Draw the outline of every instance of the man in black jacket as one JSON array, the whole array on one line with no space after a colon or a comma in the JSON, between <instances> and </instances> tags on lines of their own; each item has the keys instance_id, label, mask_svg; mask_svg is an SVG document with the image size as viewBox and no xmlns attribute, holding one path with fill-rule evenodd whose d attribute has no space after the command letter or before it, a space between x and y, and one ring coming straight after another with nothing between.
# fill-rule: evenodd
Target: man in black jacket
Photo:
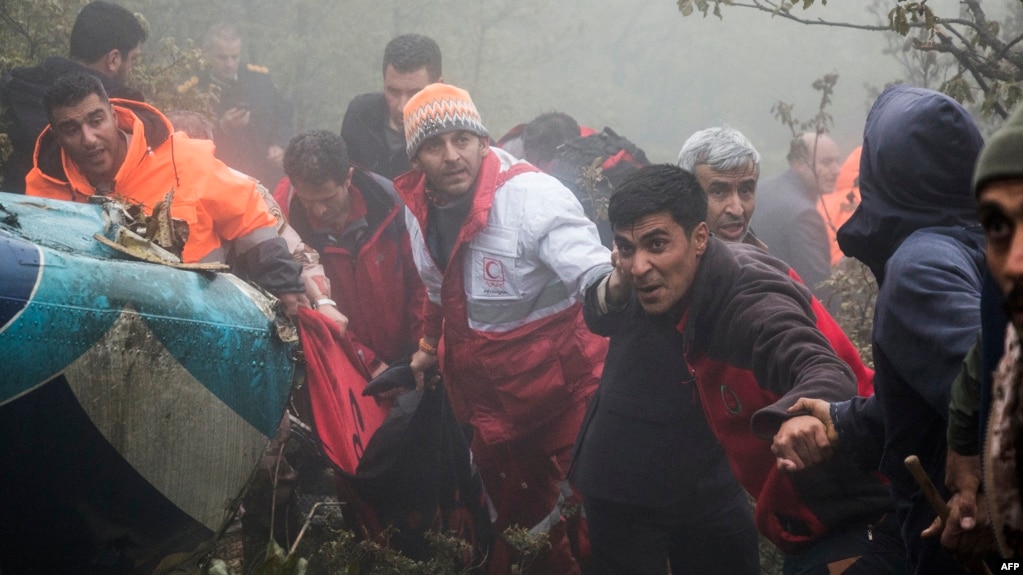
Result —
<instances>
[{"instance_id":1,"label":"man in black jacket","mask_svg":"<svg viewBox=\"0 0 1023 575\"><path fill-rule=\"evenodd\" d=\"M214 109L217 119L214 131L217 157L228 165L257 179L272 189L284 175L282 164L285 149L292 135L294 124L294 110L292 104L283 97L270 76L267 68L250 63L241 67L242 39L234 25L216 24L208 30L204 45L204 53L210 67L195 78L202 91L216 85L219 90L219 99Z\"/></svg>"},{"instance_id":2,"label":"man in black jacket","mask_svg":"<svg viewBox=\"0 0 1023 575\"><path fill-rule=\"evenodd\" d=\"M72 73L86 72L100 79L109 97L141 101L145 101L141 92L125 85L141 52L141 44L147 39L148 33L133 13L118 5L104 0L97 0L88 4L79 12L71 32L69 58L49 57L39 66L13 69L5 73L0 81L0 98L6 111L6 119L13 149L0 171L2 178L0 189L6 192L25 193L25 177L32 167L36 140L48 123L42 103L44 93L59 77Z\"/></svg>"},{"instance_id":3,"label":"man in black jacket","mask_svg":"<svg viewBox=\"0 0 1023 575\"><path fill-rule=\"evenodd\" d=\"M642 168L626 178L612 196L607 212L615 233L614 270L587 290L584 308L585 323L594 332L611 338L601 381L577 440L572 479L584 496L595 573L663 575L667 559L674 573L759 573L754 526L785 553L785 573L876 574L899 572L904 555L885 486L841 453L810 472L791 473L776 465L774 453L818 462L827 447L824 426L810 416L785 412L802 395L848 399L856 393L856 377L828 342L837 326L815 313L811 292L791 276L788 265L756 247L711 238L706 221L707 199L694 176L676 166L658 165ZM758 501L752 519L740 484Z\"/></svg>"},{"instance_id":4,"label":"man in black jacket","mask_svg":"<svg viewBox=\"0 0 1023 575\"><path fill-rule=\"evenodd\" d=\"M828 405L810 401L801 402L829 424L829 435L851 449L865 468L878 468L890 481L891 492L907 550L907 573L919 575L960 575L966 572L934 539L921 539L920 534L936 516L904 462L909 455L915 455L945 500L950 494L944 489L950 388L981 326L981 295L985 265L985 236L977 220L978 207L970 176L984 140L969 113L958 102L939 92L897 84L886 89L875 102L865 124L860 169L861 204L838 232L839 244L845 254L869 266L878 284L871 344L875 366L875 396Z\"/></svg>"},{"instance_id":5,"label":"man in black jacket","mask_svg":"<svg viewBox=\"0 0 1023 575\"><path fill-rule=\"evenodd\" d=\"M357 96L349 104L344 117L341 132L354 164L392 180L410 169L407 153L403 123L403 108L410 98L429 84L442 81L442 58L439 46L430 37L414 34L407 34L392 39L385 48L383 64L384 93L368 93Z\"/></svg>"}]
</instances>

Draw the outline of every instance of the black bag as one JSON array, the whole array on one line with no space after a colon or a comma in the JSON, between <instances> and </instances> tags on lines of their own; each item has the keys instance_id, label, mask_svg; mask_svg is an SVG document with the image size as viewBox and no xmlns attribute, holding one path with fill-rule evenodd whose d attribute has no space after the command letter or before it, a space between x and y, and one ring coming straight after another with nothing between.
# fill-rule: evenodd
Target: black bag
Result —
<instances>
[{"instance_id":1,"label":"black bag","mask_svg":"<svg viewBox=\"0 0 1023 575\"><path fill-rule=\"evenodd\" d=\"M549 171L573 192L582 205L587 216L597 224L602 244L610 248L613 236L607 217L608 200L615 187L631 172L651 164L642 149L606 126L602 132L573 139L559 146Z\"/></svg>"},{"instance_id":2,"label":"black bag","mask_svg":"<svg viewBox=\"0 0 1023 575\"><path fill-rule=\"evenodd\" d=\"M424 535L429 529L458 534L473 546L474 557L464 557L465 565L479 565L489 552L494 536L484 498L481 480L471 465L468 441L460 424L456 421L443 388L439 384L433 389L407 392L397 397L387 417L368 442L352 483L357 495L371 507L380 528L397 527L397 532L390 537L390 544L408 557L418 560L427 559L430 549ZM415 388L408 361L394 363L370 383L366 390L382 391L396 386Z\"/></svg>"}]
</instances>

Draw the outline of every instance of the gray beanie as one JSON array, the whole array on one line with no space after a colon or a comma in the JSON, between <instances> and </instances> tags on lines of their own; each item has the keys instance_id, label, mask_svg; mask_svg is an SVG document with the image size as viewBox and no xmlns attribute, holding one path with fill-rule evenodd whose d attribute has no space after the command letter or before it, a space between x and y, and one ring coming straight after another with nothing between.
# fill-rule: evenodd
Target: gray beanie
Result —
<instances>
[{"instance_id":1,"label":"gray beanie","mask_svg":"<svg viewBox=\"0 0 1023 575\"><path fill-rule=\"evenodd\" d=\"M973 179L973 187L975 194L979 194L988 183L998 180L1015 179L1023 179L1023 104L1017 109L1001 128L988 140L981 151L975 167Z\"/></svg>"}]
</instances>

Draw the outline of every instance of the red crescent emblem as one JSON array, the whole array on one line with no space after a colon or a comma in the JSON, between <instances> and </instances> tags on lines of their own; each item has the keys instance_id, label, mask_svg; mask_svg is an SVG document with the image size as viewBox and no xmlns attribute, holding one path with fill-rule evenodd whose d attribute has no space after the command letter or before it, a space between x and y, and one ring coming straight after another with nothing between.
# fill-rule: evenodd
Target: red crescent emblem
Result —
<instances>
[{"instance_id":1,"label":"red crescent emblem","mask_svg":"<svg viewBox=\"0 0 1023 575\"><path fill-rule=\"evenodd\" d=\"M499 261L494 260L490 260L485 263L484 270L486 275L488 279L493 280L498 280L502 278L502 267ZM495 274L494 267L498 268L497 269Z\"/></svg>"}]
</instances>

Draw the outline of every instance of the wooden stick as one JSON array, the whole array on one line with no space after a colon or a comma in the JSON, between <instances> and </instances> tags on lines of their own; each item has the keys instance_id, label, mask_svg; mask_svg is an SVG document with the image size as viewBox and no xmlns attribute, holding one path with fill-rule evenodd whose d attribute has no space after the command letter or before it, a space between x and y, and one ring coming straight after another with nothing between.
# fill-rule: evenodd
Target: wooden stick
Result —
<instances>
[{"instance_id":1,"label":"wooden stick","mask_svg":"<svg viewBox=\"0 0 1023 575\"><path fill-rule=\"evenodd\" d=\"M947 520L949 514L949 510L946 503L931 480L922 467L918 456L914 455L909 455L903 462L912 475L935 512L943 521Z\"/></svg>"},{"instance_id":2,"label":"wooden stick","mask_svg":"<svg viewBox=\"0 0 1023 575\"><path fill-rule=\"evenodd\" d=\"M936 514L941 518L943 522L947 521L949 514L948 506L923 468L918 457L910 454L903 462L912 475ZM968 571L981 573L981 575L993 575L989 567L981 560L972 561L966 565Z\"/></svg>"}]
</instances>

